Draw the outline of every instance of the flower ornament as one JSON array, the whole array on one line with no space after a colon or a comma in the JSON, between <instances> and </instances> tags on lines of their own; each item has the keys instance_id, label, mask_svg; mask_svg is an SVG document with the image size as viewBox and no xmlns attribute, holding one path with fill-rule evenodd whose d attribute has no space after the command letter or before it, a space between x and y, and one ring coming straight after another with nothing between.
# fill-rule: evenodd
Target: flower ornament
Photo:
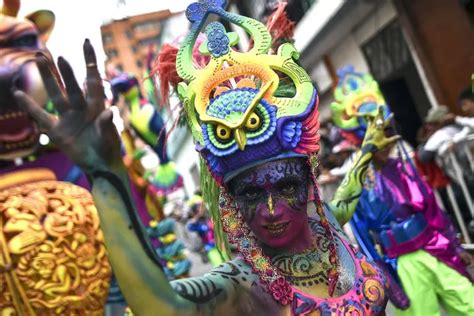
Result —
<instances>
[{"instance_id":1,"label":"flower ornament","mask_svg":"<svg viewBox=\"0 0 474 316\"><path fill-rule=\"evenodd\" d=\"M224 55L229 52L229 47L230 41L225 29L223 25L217 22L213 22L208 25L206 32L207 38L208 38L208 42L207 46L209 50L214 57L219 57Z\"/></svg>"},{"instance_id":2,"label":"flower ornament","mask_svg":"<svg viewBox=\"0 0 474 316\"><path fill-rule=\"evenodd\" d=\"M270 284L270 288L272 292L272 294L275 300L280 301L283 305L287 305L288 304L292 301L293 297L293 291L290 285L286 281L283 277L279 277L279 278L275 280Z\"/></svg>"}]
</instances>

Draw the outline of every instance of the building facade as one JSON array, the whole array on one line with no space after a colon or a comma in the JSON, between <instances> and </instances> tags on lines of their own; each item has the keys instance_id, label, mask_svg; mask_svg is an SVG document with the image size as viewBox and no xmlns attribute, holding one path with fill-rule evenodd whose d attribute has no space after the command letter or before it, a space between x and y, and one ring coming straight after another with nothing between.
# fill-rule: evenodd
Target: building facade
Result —
<instances>
[{"instance_id":1,"label":"building facade","mask_svg":"<svg viewBox=\"0 0 474 316\"><path fill-rule=\"evenodd\" d=\"M104 51L107 55L107 59L106 63L110 63L116 66L119 70L131 73L141 78L145 69L147 55L150 44L158 47L162 39L163 29L165 28L167 20L174 15L168 10L161 11L128 17L105 24L101 28L101 32Z\"/></svg>"},{"instance_id":2,"label":"building facade","mask_svg":"<svg viewBox=\"0 0 474 316\"><path fill-rule=\"evenodd\" d=\"M332 89L337 82L336 70L350 64L358 71L371 73L378 82L387 102L391 106L403 137L415 146L416 134L428 110L441 104L449 106L453 112L458 112L457 99L460 92L471 84L471 76L474 71L474 27L472 21L472 0L454 1L432 0L359 0L349 1L337 0L329 1L319 0L314 3L297 25L295 37L295 46L302 52L300 62L310 73L319 91L321 99L321 109L323 117L330 118L329 105L333 100Z\"/></svg>"}]
</instances>

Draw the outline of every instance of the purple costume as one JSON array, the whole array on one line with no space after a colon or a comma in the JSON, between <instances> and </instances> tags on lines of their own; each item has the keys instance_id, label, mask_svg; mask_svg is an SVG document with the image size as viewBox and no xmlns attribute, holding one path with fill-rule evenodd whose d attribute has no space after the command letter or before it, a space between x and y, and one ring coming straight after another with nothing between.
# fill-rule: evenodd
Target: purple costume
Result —
<instances>
[{"instance_id":1,"label":"purple costume","mask_svg":"<svg viewBox=\"0 0 474 316\"><path fill-rule=\"evenodd\" d=\"M382 229L379 236L385 252L388 257L394 258L420 249L424 250L472 281L471 277L461 260L459 253L463 250L455 234L454 227L437 203L433 191L416 173L411 165L398 160L390 159L380 172L376 172L375 192L389 208L391 221L389 229ZM397 230L397 224L405 231L403 237Z\"/></svg>"}]
</instances>

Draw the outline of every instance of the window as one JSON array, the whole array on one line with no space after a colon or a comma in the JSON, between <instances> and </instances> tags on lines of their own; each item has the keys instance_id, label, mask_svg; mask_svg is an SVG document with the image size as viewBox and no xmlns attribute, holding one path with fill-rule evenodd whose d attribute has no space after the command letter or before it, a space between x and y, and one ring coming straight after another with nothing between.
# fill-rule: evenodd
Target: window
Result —
<instances>
[{"instance_id":1,"label":"window","mask_svg":"<svg viewBox=\"0 0 474 316\"><path fill-rule=\"evenodd\" d=\"M145 22L138 23L133 26L133 31L136 33L141 33L150 31L155 30L160 30L161 26L161 23L158 21L143 21Z\"/></svg>"},{"instance_id":2,"label":"window","mask_svg":"<svg viewBox=\"0 0 474 316\"><path fill-rule=\"evenodd\" d=\"M390 24L380 31L371 39L362 46L362 50L368 63L372 74L377 81L382 81L386 79L391 75L401 69L406 65L411 62L411 57L409 49L404 37L398 21L395 21Z\"/></svg>"},{"instance_id":3,"label":"window","mask_svg":"<svg viewBox=\"0 0 474 316\"><path fill-rule=\"evenodd\" d=\"M133 32L131 30L127 30L125 33L127 38L130 39L134 38L133 37Z\"/></svg>"},{"instance_id":4,"label":"window","mask_svg":"<svg viewBox=\"0 0 474 316\"><path fill-rule=\"evenodd\" d=\"M142 68L143 64L142 61L138 60L136 61L136 65L138 68Z\"/></svg>"},{"instance_id":5,"label":"window","mask_svg":"<svg viewBox=\"0 0 474 316\"><path fill-rule=\"evenodd\" d=\"M119 72L123 72L124 71L123 66L122 64L118 64L117 63L116 68Z\"/></svg>"},{"instance_id":6,"label":"window","mask_svg":"<svg viewBox=\"0 0 474 316\"><path fill-rule=\"evenodd\" d=\"M110 59L118 56L118 51L116 49L112 48L113 49L109 49L107 52L108 59L109 57Z\"/></svg>"},{"instance_id":7,"label":"window","mask_svg":"<svg viewBox=\"0 0 474 316\"><path fill-rule=\"evenodd\" d=\"M131 46L131 49L133 53L137 53L138 50L136 46Z\"/></svg>"},{"instance_id":8,"label":"window","mask_svg":"<svg viewBox=\"0 0 474 316\"><path fill-rule=\"evenodd\" d=\"M103 34L102 37L103 44L105 45L113 42L113 36L110 34Z\"/></svg>"},{"instance_id":9,"label":"window","mask_svg":"<svg viewBox=\"0 0 474 316\"><path fill-rule=\"evenodd\" d=\"M153 37L145 38L139 41L138 44L141 47L147 47L151 44L158 44L160 40L160 36L155 36Z\"/></svg>"}]
</instances>

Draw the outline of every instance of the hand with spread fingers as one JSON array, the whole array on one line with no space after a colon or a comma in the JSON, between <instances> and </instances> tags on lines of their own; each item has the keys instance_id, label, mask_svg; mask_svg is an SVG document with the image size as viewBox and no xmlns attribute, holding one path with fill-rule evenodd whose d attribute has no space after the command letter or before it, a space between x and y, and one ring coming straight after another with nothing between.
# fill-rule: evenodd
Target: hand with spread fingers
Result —
<instances>
[{"instance_id":1,"label":"hand with spread fingers","mask_svg":"<svg viewBox=\"0 0 474 316\"><path fill-rule=\"evenodd\" d=\"M386 118L384 118L384 112L383 107L379 106L376 114L361 114L357 115L365 118L368 122L366 131L364 139L360 148L374 152L385 148L399 140L401 137L398 135L388 137L385 135L385 131L390 125L393 118L393 112Z\"/></svg>"},{"instance_id":2,"label":"hand with spread fingers","mask_svg":"<svg viewBox=\"0 0 474 316\"><path fill-rule=\"evenodd\" d=\"M86 94L83 93L75 78L71 67L67 61L61 57L58 58L58 68L66 87L60 86L56 77L51 70L49 62L44 58L38 58L37 64L49 96L59 113L59 119L45 111L33 100L21 90L15 90L14 95L17 101L37 122L41 128L45 130L53 142L85 171L90 173L96 170L106 170L117 163L121 163L120 152L120 140L112 121L112 112L105 109L104 102L105 97L101 79L97 68L95 52L90 42L86 39L83 46L85 61L87 67Z\"/></svg>"}]
</instances>

